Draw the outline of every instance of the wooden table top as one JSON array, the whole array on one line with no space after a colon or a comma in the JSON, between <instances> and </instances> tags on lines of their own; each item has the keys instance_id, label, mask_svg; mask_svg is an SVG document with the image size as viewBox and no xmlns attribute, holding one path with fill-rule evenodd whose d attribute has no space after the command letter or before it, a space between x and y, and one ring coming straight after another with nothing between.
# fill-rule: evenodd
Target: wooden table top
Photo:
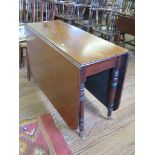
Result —
<instances>
[{"instance_id":1,"label":"wooden table top","mask_svg":"<svg viewBox=\"0 0 155 155\"><path fill-rule=\"evenodd\" d=\"M37 35L42 38L51 45L60 50L60 52L79 65L82 66L101 61L127 53L127 49L125 49L114 44L104 40L91 34L84 31L74 26L65 23L59 20L55 20L53 21L47 22L29 23L27 26Z\"/></svg>"}]
</instances>

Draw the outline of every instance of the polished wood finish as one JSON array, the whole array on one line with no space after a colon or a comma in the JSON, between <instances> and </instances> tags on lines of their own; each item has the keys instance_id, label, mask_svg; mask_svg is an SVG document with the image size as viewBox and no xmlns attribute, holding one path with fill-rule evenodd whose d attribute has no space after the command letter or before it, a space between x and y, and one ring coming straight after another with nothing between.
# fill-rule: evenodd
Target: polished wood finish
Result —
<instances>
[{"instance_id":1,"label":"polished wood finish","mask_svg":"<svg viewBox=\"0 0 155 155\"><path fill-rule=\"evenodd\" d=\"M89 76L100 72L104 70L110 69L116 66L116 64L117 58L112 58L114 59L111 59L99 62L96 64L92 64L87 67L85 73L86 76Z\"/></svg>"},{"instance_id":2,"label":"polished wood finish","mask_svg":"<svg viewBox=\"0 0 155 155\"><path fill-rule=\"evenodd\" d=\"M34 78L39 85L40 87L47 96L52 103L56 108L60 114L72 129L76 129L78 126L78 105L79 97L78 99L79 93L79 70L65 58L53 48L49 45L43 41L33 33L32 32L27 30L30 36L33 36L33 40L28 40L28 52L30 67Z\"/></svg>"},{"instance_id":3,"label":"polished wood finish","mask_svg":"<svg viewBox=\"0 0 155 155\"><path fill-rule=\"evenodd\" d=\"M110 69L109 75L111 75L111 70L115 69L120 64L119 67L125 66L122 70L121 68L122 74L118 78L118 86L116 90L110 89L110 85L107 85L106 94L107 98L107 102L106 107L110 110L108 104L114 103L112 110L116 110L118 106L119 106L123 83L122 82L125 76L126 64L122 63L117 63L122 59L126 62L126 59L123 57L128 55L126 49L117 46L92 35L73 26L67 24L58 20L54 21L37 23L31 23L26 26L27 31L28 53L29 61L32 74L35 80L66 122L72 129L76 129L79 125L80 134L81 136L84 129L84 87L86 83L87 87L91 85L91 81L89 84L87 81L90 77L103 72ZM116 78L112 76L112 81ZM102 90L99 90L100 95ZM94 93L92 90L92 94ZM104 84L100 83L102 85Z\"/></svg>"},{"instance_id":4,"label":"polished wood finish","mask_svg":"<svg viewBox=\"0 0 155 155\"><path fill-rule=\"evenodd\" d=\"M94 63L98 61L105 60L111 57L116 57L120 55L125 54L123 53L128 51L127 50L121 47L114 45L114 44L97 37L86 32L74 26L70 25L58 20L54 20L56 21L48 22L37 23L33 24L34 23L29 24L31 28L31 29L35 30L35 32L46 38L47 41L53 44L63 52L69 59L73 59L73 61L79 65L86 65L92 63Z\"/></svg>"}]
</instances>

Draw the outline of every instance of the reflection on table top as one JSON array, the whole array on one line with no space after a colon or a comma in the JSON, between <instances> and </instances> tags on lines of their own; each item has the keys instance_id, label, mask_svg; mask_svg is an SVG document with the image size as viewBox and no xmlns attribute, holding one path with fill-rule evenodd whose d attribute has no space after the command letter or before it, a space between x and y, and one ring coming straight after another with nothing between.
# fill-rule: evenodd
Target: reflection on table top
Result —
<instances>
[{"instance_id":1,"label":"reflection on table top","mask_svg":"<svg viewBox=\"0 0 155 155\"><path fill-rule=\"evenodd\" d=\"M52 44L61 50L63 53L72 58L81 65L85 65L88 63L94 63L94 61L98 61L121 55L127 52L127 50L121 47L114 45L114 44L97 37L78 28L74 26L70 25L58 20L54 20L56 21L44 22L30 23L26 25L31 29L31 30L41 37L45 38L44 39Z\"/></svg>"}]
</instances>

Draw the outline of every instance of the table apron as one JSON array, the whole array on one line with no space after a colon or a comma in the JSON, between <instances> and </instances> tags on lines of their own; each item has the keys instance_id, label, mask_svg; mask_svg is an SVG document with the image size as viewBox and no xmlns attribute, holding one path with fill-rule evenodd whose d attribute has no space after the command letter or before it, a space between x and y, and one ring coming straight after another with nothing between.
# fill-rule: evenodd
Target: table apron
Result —
<instances>
[{"instance_id":1,"label":"table apron","mask_svg":"<svg viewBox=\"0 0 155 155\"><path fill-rule=\"evenodd\" d=\"M86 77L92 75L94 75L95 74L103 71L106 70L113 68L116 66L117 58L117 57L103 61L93 64L89 65L90 66L85 67L85 75Z\"/></svg>"}]
</instances>

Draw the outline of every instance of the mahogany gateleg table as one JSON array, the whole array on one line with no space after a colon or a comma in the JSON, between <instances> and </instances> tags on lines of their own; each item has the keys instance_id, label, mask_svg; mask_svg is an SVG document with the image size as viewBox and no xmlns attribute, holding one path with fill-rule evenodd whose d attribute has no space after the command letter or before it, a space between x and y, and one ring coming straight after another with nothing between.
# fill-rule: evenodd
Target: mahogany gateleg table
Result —
<instances>
[{"instance_id":1,"label":"mahogany gateleg table","mask_svg":"<svg viewBox=\"0 0 155 155\"><path fill-rule=\"evenodd\" d=\"M93 95L107 107L108 111L107 115L110 120L113 111L118 109L120 102L123 85L123 81L124 82L127 64L128 52L127 50L114 44L88 33L76 27L63 22L59 20L56 20L48 22L42 22L32 23L26 24L27 45L29 65L34 79L65 121L71 129L79 129L79 134L81 137L84 129L84 88L88 89Z\"/></svg>"}]
</instances>

